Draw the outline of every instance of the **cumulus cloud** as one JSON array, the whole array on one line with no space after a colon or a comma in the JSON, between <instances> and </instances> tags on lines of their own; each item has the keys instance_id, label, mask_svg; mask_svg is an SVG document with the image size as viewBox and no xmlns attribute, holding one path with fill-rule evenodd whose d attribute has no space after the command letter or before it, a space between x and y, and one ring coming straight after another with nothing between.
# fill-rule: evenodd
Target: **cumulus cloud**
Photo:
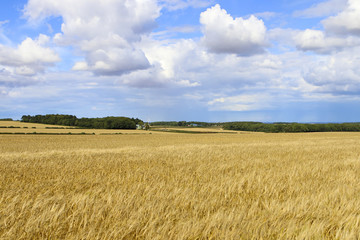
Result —
<instances>
[{"instance_id":1,"label":"cumulus cloud","mask_svg":"<svg viewBox=\"0 0 360 240\"><path fill-rule=\"evenodd\" d=\"M329 0L331 1L324 2L314 6L307 11L310 15L310 12L316 12L317 9L324 9L321 11L328 11L325 9L338 9L339 13L335 16L329 17L321 22L324 26L324 31L318 30L308 29L298 32L293 38L296 45L297 49L304 51L313 51L320 54L329 54L355 47L360 45L360 2L356 0L348 0L344 1L338 0Z\"/></svg>"},{"instance_id":2,"label":"cumulus cloud","mask_svg":"<svg viewBox=\"0 0 360 240\"><path fill-rule=\"evenodd\" d=\"M358 38L348 37L343 38L337 37L327 37L323 31L317 30L305 29L307 30L301 32L297 34L294 40L298 49L305 51L314 51L321 54L326 54L349 47L352 47L360 44L360 40Z\"/></svg>"},{"instance_id":3,"label":"cumulus cloud","mask_svg":"<svg viewBox=\"0 0 360 240\"><path fill-rule=\"evenodd\" d=\"M141 88L154 88L163 87L167 84L168 80L163 74L163 72L160 66L158 65L157 65L150 68L142 70L134 71L128 74L121 76L119 83L127 85L132 87Z\"/></svg>"},{"instance_id":4,"label":"cumulus cloud","mask_svg":"<svg viewBox=\"0 0 360 240\"><path fill-rule=\"evenodd\" d=\"M105 49L100 49L89 52L86 58L87 62L78 62L74 65L73 70L86 70L91 71L98 75L121 75L125 73L141 69L145 69L150 66L148 61L144 54L141 50L137 49L127 49L115 48L107 52Z\"/></svg>"},{"instance_id":5,"label":"cumulus cloud","mask_svg":"<svg viewBox=\"0 0 360 240\"><path fill-rule=\"evenodd\" d=\"M128 74L121 76L120 81L124 84L134 87L143 88L149 88L170 86L187 87L195 87L200 85L192 74L197 69L203 67L206 63L201 51L198 47L197 43L192 40L180 40L170 43L166 41L162 42L148 38L140 44L150 62L151 67L141 70L132 72ZM193 59L190 65L188 59Z\"/></svg>"},{"instance_id":6,"label":"cumulus cloud","mask_svg":"<svg viewBox=\"0 0 360 240\"><path fill-rule=\"evenodd\" d=\"M315 89L345 89L342 83L350 87L354 87L359 74L354 67L347 67L336 63L332 65L325 59L321 65L318 61L311 62L303 51L315 51L319 53L335 53L358 44L356 37L328 36L326 32L308 29L304 31L276 29L269 32L273 39L283 36L289 44L295 41L297 48L302 51L286 51L277 55L265 52L268 37L268 33L263 21L254 16L247 18L234 18L218 5L208 9L201 14L200 19L204 36L201 41L189 39L155 40L149 34L153 28L160 13L159 2L147 0L141 2L145 5L137 9L140 0L131 1L107 0L105 5L93 0L88 1L78 0L72 8L69 0L61 1L30 0L25 10L25 15L31 20L42 20L52 16L61 16L63 20L61 33L55 34L54 41L60 45L75 46L76 53L84 58L75 63L72 70L93 72L101 80L114 81L118 84L141 89L136 91L156 91L151 89L167 87L166 91L175 91L179 95L195 96L206 108L216 111L248 111L266 109L270 107L267 103L286 98L269 94L270 89L277 91L311 92ZM49 39L41 37L34 41L43 49L29 55L34 59L26 59L27 54L23 53L22 62L33 62L39 59ZM31 64L14 65L12 74L32 75ZM53 55L47 52L42 65L54 63ZM172 99L173 95L164 93L161 97ZM169 6L180 1L168 1ZM346 60L346 55L337 55ZM349 80L340 80L344 75ZM331 70L336 72L327 75ZM110 83L108 88L114 87ZM256 94L261 91L263 95Z\"/></svg>"},{"instance_id":7,"label":"cumulus cloud","mask_svg":"<svg viewBox=\"0 0 360 240\"><path fill-rule=\"evenodd\" d=\"M310 62L308 70L304 72L304 79L309 83L313 85L318 87L320 91L325 91L335 93L339 92L344 93L349 93L356 92L360 91L360 69L358 68L360 61L358 57L353 55L352 51L343 51L345 52L338 53L331 56L326 56L319 58L314 61ZM360 50L358 47L356 50Z\"/></svg>"},{"instance_id":8,"label":"cumulus cloud","mask_svg":"<svg viewBox=\"0 0 360 240\"><path fill-rule=\"evenodd\" d=\"M36 83L37 79L36 78L25 75L23 75L16 73L14 69L7 67L1 67L0 65L0 87L2 87L4 91L4 92L8 92L10 88L21 87L31 85Z\"/></svg>"},{"instance_id":9,"label":"cumulus cloud","mask_svg":"<svg viewBox=\"0 0 360 240\"><path fill-rule=\"evenodd\" d=\"M21 75L34 75L39 72L41 72L48 66L52 65L60 60L59 56L50 48L47 45L49 41L49 37L45 35L40 34L38 38L34 40L30 38L27 38L20 44L15 48L8 47L0 44L0 65L6 66L13 67L15 73Z\"/></svg>"},{"instance_id":10,"label":"cumulus cloud","mask_svg":"<svg viewBox=\"0 0 360 240\"><path fill-rule=\"evenodd\" d=\"M345 34L352 35L356 35L360 36L360 1L358 0L348 0L347 4L345 9L335 16L330 17L322 21L322 23L327 31L333 33L341 35Z\"/></svg>"},{"instance_id":11,"label":"cumulus cloud","mask_svg":"<svg viewBox=\"0 0 360 240\"><path fill-rule=\"evenodd\" d=\"M127 39L138 38L137 33L149 32L155 25L154 19L158 18L160 9L155 0L106 0L102 1L96 0L80 0L76 1L66 0L61 1L51 0L29 0L28 4L25 6L24 13L31 21L42 20L48 17L55 16L61 16L63 19L62 30L64 34L75 37L81 37L87 39L92 37L103 36L112 33L117 33L118 35Z\"/></svg>"},{"instance_id":12,"label":"cumulus cloud","mask_svg":"<svg viewBox=\"0 0 360 240\"><path fill-rule=\"evenodd\" d=\"M158 66L154 66L148 69L135 71L125 75L121 76L120 82L129 86L139 88L159 88L173 86L186 88L191 87L196 87L201 85L197 82L191 82L193 81L183 79L181 80L167 78L164 74L163 70Z\"/></svg>"},{"instance_id":13,"label":"cumulus cloud","mask_svg":"<svg viewBox=\"0 0 360 240\"><path fill-rule=\"evenodd\" d=\"M203 26L203 31L204 35L203 40L204 44L211 52L218 53L232 53L244 56L248 56L264 52L264 48L267 44L266 39L266 28L262 20L259 19L252 15L247 20L240 17L236 18L235 19L217 4L211 8L208 9L200 15L200 22Z\"/></svg>"},{"instance_id":14,"label":"cumulus cloud","mask_svg":"<svg viewBox=\"0 0 360 240\"><path fill-rule=\"evenodd\" d=\"M157 87L161 86L172 87L187 87L186 92L189 94L198 91L195 95L202 95L206 96L203 101L210 101L221 97L226 98L229 94L234 95L233 91L250 91L256 89L260 91L267 91L269 88L282 89L292 88L297 89L304 87L301 84L305 85L302 80L301 71L305 61L303 63L301 52L290 56L276 55L268 53L261 55L255 55L244 58L234 54L214 54L207 51L199 45L196 41L189 39L185 39L162 43L156 42L147 43L143 48L151 64L160 66L155 70L146 69L135 74L125 75L121 78L128 78L126 84L136 83L136 86L149 87ZM207 96L216 92L221 95L207 99ZM211 105L212 108L217 108L221 106Z\"/></svg>"},{"instance_id":15,"label":"cumulus cloud","mask_svg":"<svg viewBox=\"0 0 360 240\"><path fill-rule=\"evenodd\" d=\"M24 10L24 15L31 21L36 21L43 20L49 17L60 16L63 20L61 28L61 33L56 34L54 39L58 44L63 45L75 46L84 56L84 61L76 62L73 68L75 70L84 70L91 71L99 75L118 75L125 74L129 72L150 67L147 59L142 50L134 48L134 43L140 41L142 36L148 34L156 25L155 19L160 15L160 8L156 0L106 0L102 1L96 0L76 0L78 1L66 0L61 1L53 0L29 0Z\"/></svg>"}]
</instances>

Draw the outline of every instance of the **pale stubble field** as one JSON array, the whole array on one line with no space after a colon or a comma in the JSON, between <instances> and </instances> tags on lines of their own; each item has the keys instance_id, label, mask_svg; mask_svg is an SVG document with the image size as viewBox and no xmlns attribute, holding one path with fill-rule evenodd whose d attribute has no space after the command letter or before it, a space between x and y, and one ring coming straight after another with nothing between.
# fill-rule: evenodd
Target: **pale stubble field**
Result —
<instances>
[{"instance_id":1,"label":"pale stubble field","mask_svg":"<svg viewBox=\"0 0 360 240\"><path fill-rule=\"evenodd\" d=\"M360 239L360 133L328 133L282 134L249 133L229 134L203 134L161 133L138 135L92 135L78 136L0 135L0 239Z\"/></svg>"}]
</instances>

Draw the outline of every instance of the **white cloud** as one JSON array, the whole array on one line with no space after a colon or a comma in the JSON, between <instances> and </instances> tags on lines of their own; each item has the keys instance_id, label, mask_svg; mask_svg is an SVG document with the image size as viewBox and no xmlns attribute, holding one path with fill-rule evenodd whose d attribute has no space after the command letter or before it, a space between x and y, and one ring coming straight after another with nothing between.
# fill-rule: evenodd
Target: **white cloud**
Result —
<instances>
[{"instance_id":1,"label":"white cloud","mask_svg":"<svg viewBox=\"0 0 360 240\"><path fill-rule=\"evenodd\" d=\"M203 68L207 66L208 55L203 50L194 40L179 40L172 42L165 41L163 42L154 41L149 39L147 44L142 47L148 57L149 60L152 65L158 64L161 66L164 76L168 78L174 79L179 78L179 74L184 74L192 72L196 69Z\"/></svg>"},{"instance_id":2,"label":"white cloud","mask_svg":"<svg viewBox=\"0 0 360 240\"><path fill-rule=\"evenodd\" d=\"M19 75L31 76L36 74L35 70L29 67L25 66L23 66L15 68L15 73Z\"/></svg>"},{"instance_id":3,"label":"white cloud","mask_svg":"<svg viewBox=\"0 0 360 240\"><path fill-rule=\"evenodd\" d=\"M28 76L33 74L25 74L16 72L15 68L9 67L1 67L0 65L0 86L1 86L8 91L12 88L25 86L35 84L38 80L37 78ZM24 71L32 71L32 69L28 70L24 68Z\"/></svg>"},{"instance_id":4,"label":"white cloud","mask_svg":"<svg viewBox=\"0 0 360 240\"><path fill-rule=\"evenodd\" d=\"M49 37L44 35L40 34L38 38L34 40L30 38L27 38L20 44L15 48L8 47L0 44L0 65L6 66L13 67L13 72L20 75L35 75L36 73L44 71L45 67L50 66L61 60L58 55L51 48L47 47L49 41Z\"/></svg>"},{"instance_id":5,"label":"white cloud","mask_svg":"<svg viewBox=\"0 0 360 240\"><path fill-rule=\"evenodd\" d=\"M127 75L121 78L133 79L138 78L131 86L148 87L167 86L192 87L200 85L195 75L197 71L207 68L208 60L207 62L208 57L207 53L201 49L195 41L191 40L157 41L150 38L146 38L137 45L143 49L152 67L150 68ZM129 84L131 80L127 80L123 83Z\"/></svg>"},{"instance_id":6,"label":"white cloud","mask_svg":"<svg viewBox=\"0 0 360 240\"><path fill-rule=\"evenodd\" d=\"M100 100L111 92L118 102L125 99L134 99L135 93L144 93L147 97L145 102L150 106L157 103L168 107L184 100L193 106L200 105L205 109L216 111L247 111L268 109L279 102L300 101L307 97L304 93L314 96L316 91L326 91L356 88L358 72L355 67L359 65L357 58L349 58L345 53L349 47L355 49L359 39L353 36L342 37L315 30L273 29L268 32L262 20L252 16L248 18L234 18L218 5L208 9L202 13L200 19L203 29L203 38L199 41L195 39L179 39L155 40L150 33L160 12L159 2L147 0L141 8L136 6L142 1L107 0L104 4L94 0L79 0L73 3L69 0L61 1L30 0L25 11L26 16L32 21L44 19L54 16L61 16L63 20L62 32L55 35L54 40L57 44L74 47L77 61L73 66L73 70L86 72L72 72L67 79L75 79L64 84L63 76L56 81L46 75L47 83L55 89L59 86L65 93L69 88L75 96L78 90L81 94L77 97L87 101L89 94L94 102ZM3 94L10 92L10 85L19 80L13 76L21 74L26 77L38 71L30 63L39 62L42 67L53 64L56 54L46 46L49 40L46 36L38 39L24 41L24 49L33 49L37 52L25 51L20 47L10 50L18 53L17 61L23 63L17 65L13 63L1 77L8 80L0 82L6 88L1 88ZM316 59L303 51L332 54L342 59L349 67L336 62L331 66L327 56L323 55ZM265 51L267 39L280 42L275 50L282 53L273 54ZM171 29L185 32L194 31L193 27ZM1 50L10 51L9 48L0 48L0 57L10 54L1 54ZM141 106L145 101L141 100L134 105ZM196 0L181 3L195 4ZM167 1L171 5L180 1ZM271 12L262 16L274 16ZM32 42L36 43L34 47L30 47ZM120 97L122 90L125 97ZM343 80L344 75L348 80Z\"/></svg>"},{"instance_id":7,"label":"white cloud","mask_svg":"<svg viewBox=\"0 0 360 240\"><path fill-rule=\"evenodd\" d=\"M197 8L201 8L206 7L213 3L215 1L213 0L159 0L159 1L163 6L171 11L182 9L190 7Z\"/></svg>"},{"instance_id":8,"label":"white cloud","mask_svg":"<svg viewBox=\"0 0 360 240\"><path fill-rule=\"evenodd\" d=\"M348 1L347 5L345 9L335 16L330 17L322 21L323 24L326 30L326 31L337 34L341 35L345 34L354 35L359 35L360 37L360 1L358 0L348 0Z\"/></svg>"},{"instance_id":9,"label":"white cloud","mask_svg":"<svg viewBox=\"0 0 360 240\"><path fill-rule=\"evenodd\" d=\"M6 21L0 21L0 27L3 25L7 24L8 22L9 24L9 20L4 20Z\"/></svg>"},{"instance_id":10,"label":"white cloud","mask_svg":"<svg viewBox=\"0 0 360 240\"><path fill-rule=\"evenodd\" d=\"M155 88L164 87L167 83L168 85L169 80L163 73L161 67L158 65L152 67L147 69L134 71L128 74L126 74L120 77L119 83L127 85L131 87L140 88Z\"/></svg>"},{"instance_id":11,"label":"white cloud","mask_svg":"<svg viewBox=\"0 0 360 240\"><path fill-rule=\"evenodd\" d=\"M102 49L95 50L91 52L89 52L86 58L87 62L78 62L74 64L73 70L86 70L91 71L98 75L121 75L125 73L137 70L144 69L148 68L150 66L148 61L146 57L142 51L138 49L129 49L115 48L107 51Z\"/></svg>"},{"instance_id":12,"label":"white cloud","mask_svg":"<svg viewBox=\"0 0 360 240\"><path fill-rule=\"evenodd\" d=\"M273 28L275 29L270 29L267 34L267 36L269 40L273 45L277 44L278 46L277 45L278 50L285 52L289 51L294 47L297 36L301 31L299 30L294 29L290 28Z\"/></svg>"},{"instance_id":13,"label":"white cloud","mask_svg":"<svg viewBox=\"0 0 360 240\"><path fill-rule=\"evenodd\" d=\"M265 68L276 69L280 68L282 65L282 61L279 59L274 59L266 58L260 61L255 61L254 64L255 65L261 68Z\"/></svg>"},{"instance_id":14,"label":"white cloud","mask_svg":"<svg viewBox=\"0 0 360 240\"><path fill-rule=\"evenodd\" d=\"M304 73L304 79L309 83L315 86L317 86L319 91L324 91L336 94L337 92L346 93L360 92L360 70L358 66L360 65L360 59L356 56L354 56L353 51L345 51L329 56L318 57L313 61L308 63L308 69ZM354 49L356 51L360 51L359 47Z\"/></svg>"},{"instance_id":15,"label":"white cloud","mask_svg":"<svg viewBox=\"0 0 360 240\"><path fill-rule=\"evenodd\" d=\"M329 54L355 47L360 45L360 38L355 35L360 35L360 2L357 0L348 0L344 1L338 0L330 0L316 5L305 11L304 15L312 13L314 14L317 12L329 12L331 9L338 12L341 11L335 16L329 17L322 21L325 29L324 31L318 30L308 29L298 32L293 38L297 48L303 51L313 51L322 54Z\"/></svg>"},{"instance_id":16,"label":"white cloud","mask_svg":"<svg viewBox=\"0 0 360 240\"><path fill-rule=\"evenodd\" d=\"M146 74L146 77L135 76L132 73L133 79L138 79L137 86L147 87L165 86L169 87L179 85L179 83L194 87L195 95L189 88L186 93L192 95L203 96L204 102L213 100L221 97L225 98L234 95L234 92L241 91L257 91L266 92L270 89L291 89L295 90L309 89L309 84L303 81L301 74L304 66L306 66L307 60L301 52L297 52L290 54L275 55L267 53L268 54L250 56L245 58L232 54L214 54L205 50L193 40L182 40L158 42L153 40L149 40L150 42L142 46L149 60L152 65L158 65L157 71L144 70L138 73ZM212 96L216 92L221 96ZM134 80L127 80L127 85ZM236 108L240 108L239 103Z\"/></svg>"},{"instance_id":17,"label":"white cloud","mask_svg":"<svg viewBox=\"0 0 360 240\"><path fill-rule=\"evenodd\" d=\"M254 13L253 15L259 18L264 18L262 19L268 20L272 18L273 18L278 15L276 12L272 12L266 11L267 12Z\"/></svg>"},{"instance_id":18,"label":"white cloud","mask_svg":"<svg viewBox=\"0 0 360 240\"><path fill-rule=\"evenodd\" d=\"M181 26L173 27L167 30L170 32L185 33L190 33L198 31L198 28L196 26L186 25L185 26Z\"/></svg>"},{"instance_id":19,"label":"white cloud","mask_svg":"<svg viewBox=\"0 0 360 240\"><path fill-rule=\"evenodd\" d=\"M183 87L197 87L201 85L199 82L192 82L188 80L179 80L181 81L177 81L176 84Z\"/></svg>"},{"instance_id":20,"label":"white cloud","mask_svg":"<svg viewBox=\"0 0 360 240\"><path fill-rule=\"evenodd\" d=\"M208 102L209 107L210 111L247 111L262 110L270 108L269 102L272 98L266 93L260 95L256 94L245 94L227 97L224 97L216 98Z\"/></svg>"},{"instance_id":21,"label":"white cloud","mask_svg":"<svg viewBox=\"0 0 360 240\"><path fill-rule=\"evenodd\" d=\"M29 0L28 4L25 6L24 13L27 18L31 21L43 20L48 17L59 16L63 17L62 32L70 37L79 37L87 39L92 37L105 36L110 33L115 33L126 39L130 39L137 38L139 33L149 32L154 26L154 21L159 15L160 8L155 0L134 0L130 1L126 0L76 0L78 1L66 0L61 1L53 0Z\"/></svg>"},{"instance_id":22,"label":"white cloud","mask_svg":"<svg viewBox=\"0 0 360 240\"><path fill-rule=\"evenodd\" d=\"M218 53L232 53L244 56L252 55L264 52L264 48L267 44L266 39L266 28L262 20L260 20L254 16L250 16L247 20L240 17L235 19L217 4L211 8L208 8L205 12L201 13L200 21L203 26L203 32L204 34L203 41L205 45L211 52Z\"/></svg>"},{"instance_id":23,"label":"white cloud","mask_svg":"<svg viewBox=\"0 0 360 240\"><path fill-rule=\"evenodd\" d=\"M60 60L58 56L56 55L52 49L44 47L49 41L49 37L45 35L41 34L38 37L35 41L30 38L26 38L18 47L12 55L12 56L16 56L16 60L26 64L30 64L38 62L48 63L52 63L56 62Z\"/></svg>"},{"instance_id":24,"label":"white cloud","mask_svg":"<svg viewBox=\"0 0 360 240\"><path fill-rule=\"evenodd\" d=\"M126 85L138 88L175 87L196 87L200 89L221 89L225 86L235 88L253 86L260 84L264 84L267 80L269 85L280 78L281 72L284 67L281 57L269 54L250 56L246 58L240 57L234 54L215 54L207 51L202 47L200 43L190 39L186 39L159 41L149 38L145 38L135 46L142 49L150 63L151 67L122 75L117 82L122 85ZM87 63L81 61L76 67L81 69L88 68Z\"/></svg>"},{"instance_id":25,"label":"white cloud","mask_svg":"<svg viewBox=\"0 0 360 240\"><path fill-rule=\"evenodd\" d=\"M9 21L7 20L3 21L0 21L0 42L7 44L10 44L11 42L11 41L3 32L3 26L9 23Z\"/></svg>"},{"instance_id":26,"label":"white cloud","mask_svg":"<svg viewBox=\"0 0 360 240\"><path fill-rule=\"evenodd\" d=\"M360 44L360 39L351 37L342 37L344 38L336 37L327 37L323 31L317 30L305 29L307 30L301 32L297 34L294 40L298 49L305 51L314 51L321 54L325 54L330 53L334 51L341 50L345 48L352 47Z\"/></svg>"},{"instance_id":27,"label":"white cloud","mask_svg":"<svg viewBox=\"0 0 360 240\"><path fill-rule=\"evenodd\" d=\"M89 69L89 67L87 63L88 62L84 62L85 61L81 62L76 62L75 64L72 68L72 70L79 71L85 71Z\"/></svg>"},{"instance_id":28,"label":"white cloud","mask_svg":"<svg viewBox=\"0 0 360 240\"><path fill-rule=\"evenodd\" d=\"M139 44L144 51L152 67L146 69L135 71L120 77L120 81L124 84L134 87L141 88L149 88L170 86L187 87L193 87L201 85L191 76L195 67L195 69L202 66L206 63L201 55L201 50L199 50L198 45L192 40L179 40L172 43L155 41L151 39L147 39L140 43ZM188 60L190 59L194 60L190 63Z\"/></svg>"},{"instance_id":29,"label":"white cloud","mask_svg":"<svg viewBox=\"0 0 360 240\"><path fill-rule=\"evenodd\" d=\"M304 10L299 11L295 11L293 15L296 17L311 18L321 17L328 16L338 13L338 12L343 10L346 6L347 0L330 0L322 2L315 4L309 8Z\"/></svg>"},{"instance_id":30,"label":"white cloud","mask_svg":"<svg viewBox=\"0 0 360 240\"><path fill-rule=\"evenodd\" d=\"M156 25L155 19L160 15L160 8L155 0L105 0L101 1L97 0L76 0L78 1L66 0L61 1L53 0L29 0L24 11L25 16L31 21L36 21L43 20L49 17L58 16L62 16L63 22L61 27L62 33L57 33L54 39L58 44L76 47L79 54L84 56L84 61L77 62L73 67L74 70L87 70L99 75L121 75L133 71L150 67L147 59L141 49L135 49L134 43L140 41L142 36L148 34Z\"/></svg>"}]
</instances>

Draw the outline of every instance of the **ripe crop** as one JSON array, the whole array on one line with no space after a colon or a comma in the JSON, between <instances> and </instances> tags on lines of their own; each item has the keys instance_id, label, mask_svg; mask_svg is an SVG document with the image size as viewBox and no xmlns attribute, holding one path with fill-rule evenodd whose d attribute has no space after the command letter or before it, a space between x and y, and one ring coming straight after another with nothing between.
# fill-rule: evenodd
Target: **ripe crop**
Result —
<instances>
[{"instance_id":1,"label":"ripe crop","mask_svg":"<svg viewBox=\"0 0 360 240\"><path fill-rule=\"evenodd\" d=\"M264 134L260 133L212 134L159 133L143 135L105 135L68 136L0 135L0 239L358 239L360 235L360 133Z\"/></svg>"}]
</instances>

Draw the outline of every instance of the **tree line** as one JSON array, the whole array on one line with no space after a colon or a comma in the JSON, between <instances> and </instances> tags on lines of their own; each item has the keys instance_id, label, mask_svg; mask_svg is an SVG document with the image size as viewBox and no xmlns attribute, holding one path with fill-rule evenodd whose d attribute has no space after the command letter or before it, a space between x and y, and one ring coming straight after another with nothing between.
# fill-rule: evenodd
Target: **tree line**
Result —
<instances>
[{"instance_id":1,"label":"tree line","mask_svg":"<svg viewBox=\"0 0 360 240\"><path fill-rule=\"evenodd\" d=\"M21 119L22 122L37 123L58 125L79 127L82 128L105 129L136 129L136 124L143 124L143 121L137 118L119 117L90 118L78 118L74 115L54 114L49 114L45 115L37 115L33 116L27 115L23 115Z\"/></svg>"},{"instance_id":2,"label":"tree line","mask_svg":"<svg viewBox=\"0 0 360 240\"><path fill-rule=\"evenodd\" d=\"M360 123L326 123L322 124L298 123L273 123L251 122L229 122L223 124L223 129L228 130L249 131L260 132L279 133L283 133L290 132L288 133L303 132L356 132L360 131Z\"/></svg>"},{"instance_id":3,"label":"tree line","mask_svg":"<svg viewBox=\"0 0 360 240\"><path fill-rule=\"evenodd\" d=\"M194 121L159 121L155 122L151 122L151 126L155 126L170 127L208 127L217 126L221 123L213 123Z\"/></svg>"},{"instance_id":4,"label":"tree line","mask_svg":"<svg viewBox=\"0 0 360 240\"><path fill-rule=\"evenodd\" d=\"M150 126L183 127L203 127L222 126L224 130L250 131L259 132L279 133L294 132L351 132L360 132L360 122L348 123L317 123L313 124L309 123L299 123L277 122L273 123L251 122L236 122L214 123L191 121L160 121L158 122L152 122ZM119 117L89 118L78 118L74 115L52 114L45 115L37 115L33 116L27 115L22 115L21 122L38 123L69 126L84 128L105 129L136 129L136 124L144 125L143 121L137 118Z\"/></svg>"}]
</instances>

